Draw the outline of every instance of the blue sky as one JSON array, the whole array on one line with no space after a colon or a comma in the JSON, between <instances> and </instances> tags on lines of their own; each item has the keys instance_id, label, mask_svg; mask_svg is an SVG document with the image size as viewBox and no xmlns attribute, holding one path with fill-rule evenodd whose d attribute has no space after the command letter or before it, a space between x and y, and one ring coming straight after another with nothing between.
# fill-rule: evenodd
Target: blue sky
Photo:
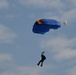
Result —
<instances>
[{"instance_id":1,"label":"blue sky","mask_svg":"<svg viewBox=\"0 0 76 75\"><path fill-rule=\"evenodd\" d=\"M76 29L76 0L69 0L63 1L65 0L0 0L0 75L76 75L76 33L75 35ZM41 18L46 18L55 19L61 22L66 21L68 22L67 26L64 26L63 24L60 26L62 27L57 30L51 30L44 35L34 34L32 31L32 29L34 22ZM47 58L45 62L43 67L40 67L36 65L37 63L40 59L40 53L43 51L45 51L46 58Z\"/></svg>"}]
</instances>

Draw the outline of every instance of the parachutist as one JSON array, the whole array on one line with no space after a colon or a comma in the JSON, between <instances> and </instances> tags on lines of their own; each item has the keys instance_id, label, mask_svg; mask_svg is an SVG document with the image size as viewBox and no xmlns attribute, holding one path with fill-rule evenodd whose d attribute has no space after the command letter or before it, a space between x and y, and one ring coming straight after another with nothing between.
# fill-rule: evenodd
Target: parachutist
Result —
<instances>
[{"instance_id":1,"label":"parachutist","mask_svg":"<svg viewBox=\"0 0 76 75\"><path fill-rule=\"evenodd\" d=\"M37 63L38 67L41 62L41 68L43 65L43 63L46 58L44 54L46 52L42 52L41 55L41 59L38 63L38 65Z\"/></svg>"}]
</instances>

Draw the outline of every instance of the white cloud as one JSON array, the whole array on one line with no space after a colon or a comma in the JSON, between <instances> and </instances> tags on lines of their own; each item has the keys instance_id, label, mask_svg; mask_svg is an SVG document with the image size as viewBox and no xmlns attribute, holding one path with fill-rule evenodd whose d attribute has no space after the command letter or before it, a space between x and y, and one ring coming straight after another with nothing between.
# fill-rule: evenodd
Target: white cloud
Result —
<instances>
[{"instance_id":1,"label":"white cloud","mask_svg":"<svg viewBox=\"0 0 76 75\"><path fill-rule=\"evenodd\" d=\"M10 63L7 63L5 62L6 60L4 61L5 62L5 64L0 63L0 75L43 75L43 74L46 75L46 74L49 74L49 75L51 74L54 75L58 73L56 71L59 71L60 72L60 74L62 73L60 71L62 71L63 69L62 70L61 67L51 63L51 64L49 64L42 67L41 67L40 66L38 67L38 66L26 66L24 65L24 66L19 66L12 63L11 65L11 62ZM70 72L70 75L76 75L74 74L75 73L75 70L76 68L74 68L72 69L72 68L69 69L70 70L66 69L66 71L65 70L63 72L65 72L65 75L69 75L69 72ZM5 54L5 55L9 55L5 57L11 56L9 54ZM68 74L67 73L66 71L68 71ZM7 61L9 61L8 59ZM60 70L61 69L61 70ZM56 73L55 72L56 72Z\"/></svg>"},{"instance_id":2,"label":"white cloud","mask_svg":"<svg viewBox=\"0 0 76 75\"><path fill-rule=\"evenodd\" d=\"M67 43L67 39L66 39L63 37L56 37L54 38L48 39L42 42L42 46L45 47L51 47L55 49L61 49L67 47L69 43L69 40Z\"/></svg>"},{"instance_id":3,"label":"white cloud","mask_svg":"<svg viewBox=\"0 0 76 75\"><path fill-rule=\"evenodd\" d=\"M9 29L11 28L4 26L6 25L0 25L0 43L10 43L14 41L14 40L17 36L18 35L14 33Z\"/></svg>"},{"instance_id":4,"label":"white cloud","mask_svg":"<svg viewBox=\"0 0 76 75\"><path fill-rule=\"evenodd\" d=\"M54 38L53 38L46 40L42 42L41 47L45 49L51 49L48 51L54 52L56 54L52 56L54 57L52 58L55 58L57 60L67 59L76 58L76 52L75 47L76 49L75 45L76 47L75 43L76 45L76 38L68 39L64 37L56 37Z\"/></svg>"},{"instance_id":5,"label":"white cloud","mask_svg":"<svg viewBox=\"0 0 76 75\"><path fill-rule=\"evenodd\" d=\"M40 15L41 17L46 18L51 18L56 19L62 22L67 20L69 24L70 23L71 25L71 23L76 22L75 19L76 21L76 15L75 17L76 9L76 1L74 0L69 0L65 1L59 0L30 0L32 1L28 0L19 0L20 4L24 6L28 6L26 5L38 8L41 8L48 9L49 7L50 11L49 12L47 11L42 13L44 14ZM42 10L43 10L44 9L42 9ZM34 15L33 16L34 18Z\"/></svg>"},{"instance_id":6,"label":"white cloud","mask_svg":"<svg viewBox=\"0 0 76 75\"><path fill-rule=\"evenodd\" d=\"M68 75L76 75L76 67L71 68L68 72Z\"/></svg>"},{"instance_id":7,"label":"white cloud","mask_svg":"<svg viewBox=\"0 0 76 75\"><path fill-rule=\"evenodd\" d=\"M0 54L0 63L7 62L8 61L12 61L12 56L10 54L2 53L4 54Z\"/></svg>"},{"instance_id":8,"label":"white cloud","mask_svg":"<svg viewBox=\"0 0 76 75\"><path fill-rule=\"evenodd\" d=\"M12 19L19 16L18 14L9 14L3 17L6 19Z\"/></svg>"},{"instance_id":9,"label":"white cloud","mask_svg":"<svg viewBox=\"0 0 76 75\"><path fill-rule=\"evenodd\" d=\"M23 67L24 66L18 68L18 69L21 73L21 75L25 75L23 74L30 75L39 75L39 74L41 71L42 70L38 67L29 67L27 66Z\"/></svg>"},{"instance_id":10,"label":"white cloud","mask_svg":"<svg viewBox=\"0 0 76 75\"><path fill-rule=\"evenodd\" d=\"M10 19L17 16L15 15L11 14L13 15L7 15L4 17Z\"/></svg>"},{"instance_id":11,"label":"white cloud","mask_svg":"<svg viewBox=\"0 0 76 75\"><path fill-rule=\"evenodd\" d=\"M64 9L71 8L75 8L76 7L76 3L75 5L76 1L74 0L69 0L65 1L59 0L19 0L20 4L25 5L23 6L29 5L27 6L32 6L40 8L46 7L51 9L55 9L56 11L56 8L59 12L59 8L61 13L61 9L63 12ZM67 4L68 4L68 5L67 6Z\"/></svg>"},{"instance_id":12,"label":"white cloud","mask_svg":"<svg viewBox=\"0 0 76 75\"><path fill-rule=\"evenodd\" d=\"M59 58L59 60L64 59L69 59L76 58L76 50L70 49L68 48L69 49L64 48L66 49L63 49L54 56L54 58L58 60Z\"/></svg>"},{"instance_id":13,"label":"white cloud","mask_svg":"<svg viewBox=\"0 0 76 75\"><path fill-rule=\"evenodd\" d=\"M40 7L41 8L45 7L54 8L59 8L57 9L62 8L63 8L63 2L62 4L61 0L56 0L58 1L54 0L46 0L48 1L44 0L30 0L32 1L28 0L20 0L20 4L25 5L26 7L26 5L38 7L39 8Z\"/></svg>"},{"instance_id":14,"label":"white cloud","mask_svg":"<svg viewBox=\"0 0 76 75\"><path fill-rule=\"evenodd\" d=\"M9 3L8 0L0 0L0 8L8 8L9 7Z\"/></svg>"},{"instance_id":15,"label":"white cloud","mask_svg":"<svg viewBox=\"0 0 76 75\"><path fill-rule=\"evenodd\" d=\"M12 65L7 64L9 65L5 65L1 68L3 68L3 70L0 74L1 75L40 75L40 72L43 71L39 68L41 67L35 67L29 66L31 67L27 66L19 66L11 64Z\"/></svg>"},{"instance_id":16,"label":"white cloud","mask_svg":"<svg viewBox=\"0 0 76 75\"><path fill-rule=\"evenodd\" d=\"M51 12L53 11L49 12L46 12L42 15L47 18L52 18L58 20L62 22L64 21L68 21L68 24L70 24L74 22L76 22L76 17L75 12L76 14L76 9L69 9L71 10L60 12L62 11L59 11L57 12L61 14L56 14L56 12Z\"/></svg>"},{"instance_id":17,"label":"white cloud","mask_svg":"<svg viewBox=\"0 0 76 75\"><path fill-rule=\"evenodd\" d=\"M76 8L76 0L69 0L70 2L69 3L70 7ZM70 4L71 4L71 5L70 6Z\"/></svg>"},{"instance_id":18,"label":"white cloud","mask_svg":"<svg viewBox=\"0 0 76 75\"><path fill-rule=\"evenodd\" d=\"M76 17L75 12L76 14L76 9L71 9L73 10L68 11L63 14L61 18L63 19L61 20L67 20L68 21L69 20L71 22L76 22Z\"/></svg>"}]
</instances>

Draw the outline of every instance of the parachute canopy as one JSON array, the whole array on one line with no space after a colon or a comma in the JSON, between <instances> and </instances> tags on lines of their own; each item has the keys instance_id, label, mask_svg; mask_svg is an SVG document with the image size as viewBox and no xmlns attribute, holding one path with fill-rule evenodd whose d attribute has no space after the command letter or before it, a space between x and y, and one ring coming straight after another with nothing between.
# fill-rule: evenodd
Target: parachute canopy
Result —
<instances>
[{"instance_id":1,"label":"parachute canopy","mask_svg":"<svg viewBox=\"0 0 76 75\"><path fill-rule=\"evenodd\" d=\"M40 19L38 20L34 23L32 31L35 33L41 34L45 34L47 32L51 29L58 29L60 26L61 28L60 24L61 23L53 19Z\"/></svg>"}]
</instances>

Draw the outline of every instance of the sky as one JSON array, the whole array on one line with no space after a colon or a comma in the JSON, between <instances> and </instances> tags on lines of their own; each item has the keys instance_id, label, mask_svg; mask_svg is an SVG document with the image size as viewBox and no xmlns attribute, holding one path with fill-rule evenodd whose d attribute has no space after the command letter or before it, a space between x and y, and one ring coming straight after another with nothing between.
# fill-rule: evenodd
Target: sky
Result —
<instances>
[{"instance_id":1,"label":"sky","mask_svg":"<svg viewBox=\"0 0 76 75\"><path fill-rule=\"evenodd\" d=\"M76 0L0 0L0 75L76 75L76 33L75 35L76 31ZM33 24L34 26L35 21L43 18L56 19L56 20L61 22L61 28L60 28L56 30L50 29L50 31L43 35L39 34L36 34L32 32ZM44 63L43 67L37 66L37 64L41 57L40 56L40 55L42 51L45 51L46 59L44 62ZM62 23L63 21L67 21L68 23L65 27Z\"/></svg>"}]
</instances>

